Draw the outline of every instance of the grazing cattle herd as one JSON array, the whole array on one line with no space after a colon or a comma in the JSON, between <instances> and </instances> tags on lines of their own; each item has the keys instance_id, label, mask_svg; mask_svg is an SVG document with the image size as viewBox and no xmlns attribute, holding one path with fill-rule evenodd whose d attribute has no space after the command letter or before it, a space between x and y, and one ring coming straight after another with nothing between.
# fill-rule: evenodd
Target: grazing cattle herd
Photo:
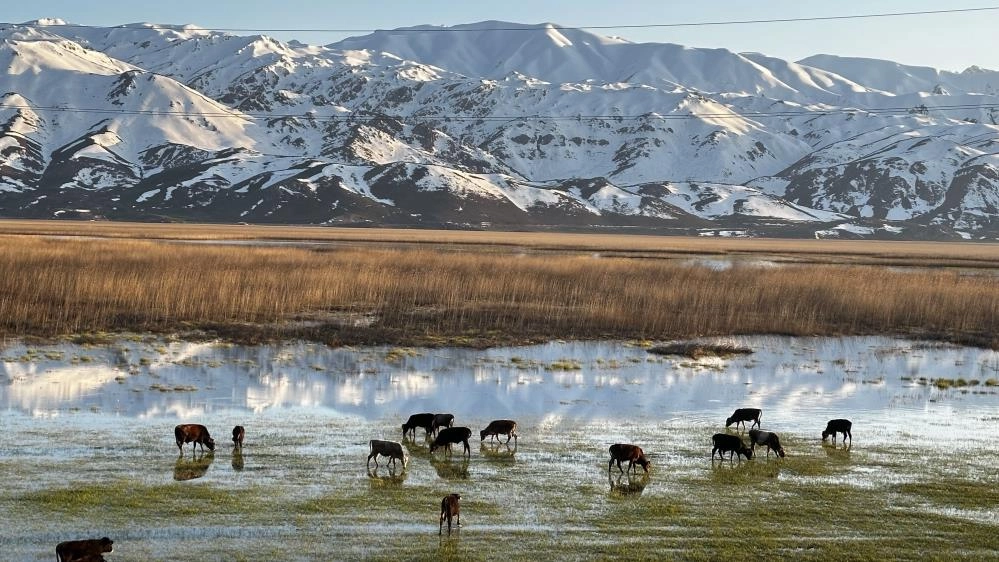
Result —
<instances>
[{"instance_id":1,"label":"grazing cattle herd","mask_svg":"<svg viewBox=\"0 0 999 562\"><path fill-rule=\"evenodd\" d=\"M738 408L725 422L726 429L736 423L736 429L751 422L748 433L751 444L747 446L740 436L732 433L717 433L712 436L712 464L716 453L724 461L724 453L728 453L730 462L743 456L751 460L757 445L766 447L768 458L772 450L781 459L786 455L777 433L760 429L762 410L757 408ZM471 456L469 442L473 431L467 427L453 427L454 415L447 414L421 413L412 415L402 424L403 440L410 436L415 441L417 427L425 430L425 440L430 441L429 451L432 455L437 449L444 448L444 455L451 454L451 444L462 443L464 456ZM60 542L56 548L58 562L104 562L103 553L112 552L112 540L108 537ZM628 462L627 472L637 471L636 465L641 466L647 476L652 465L642 448L634 444L616 443L609 447L608 475L616 462L621 475L625 472L621 465L624 460ZM215 451L215 442L203 424L180 424L175 427L176 442L182 458L184 444L192 442L192 452L200 445L203 452L206 445L210 451ZM378 468L378 456L389 457L387 464L394 468L398 459L406 471L409 457L400 442L372 439L369 443L368 467L373 458ZM443 534L443 523L447 520L448 534L452 532L452 518L456 527L460 528L460 494L450 493L441 500L439 534ZM482 443L488 435L492 443L500 435L506 435L506 445L512 439L517 442L517 422L505 419L492 421L479 434ZM852 421L845 419L830 419L821 434L822 442L831 436L835 444L837 434L842 432L844 446L848 439L852 447ZM238 425L231 430L235 453L242 449L245 435L245 427Z\"/></svg>"}]
</instances>

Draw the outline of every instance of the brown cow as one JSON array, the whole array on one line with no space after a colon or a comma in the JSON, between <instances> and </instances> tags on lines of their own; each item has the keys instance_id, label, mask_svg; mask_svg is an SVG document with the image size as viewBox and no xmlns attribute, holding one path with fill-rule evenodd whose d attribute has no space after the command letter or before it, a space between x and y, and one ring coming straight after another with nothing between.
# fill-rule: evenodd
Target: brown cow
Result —
<instances>
[{"instance_id":1,"label":"brown cow","mask_svg":"<svg viewBox=\"0 0 999 562\"><path fill-rule=\"evenodd\" d=\"M518 424L512 420L493 420L486 428L480 431L480 441L484 441L485 436L490 436L492 442L499 435L507 435L506 444L512 437L516 444L517 437L516 429Z\"/></svg>"},{"instance_id":2,"label":"brown cow","mask_svg":"<svg viewBox=\"0 0 999 562\"><path fill-rule=\"evenodd\" d=\"M89 561L93 562L104 561L103 553L108 552L112 552L112 546L113 542L109 537L104 537L100 539L92 539L68 541L59 543L56 548L57 558L58 562L82 562Z\"/></svg>"},{"instance_id":3,"label":"brown cow","mask_svg":"<svg viewBox=\"0 0 999 562\"><path fill-rule=\"evenodd\" d=\"M443 498L441 504L439 535L442 534L443 525L446 518L447 519L449 534L451 533L452 523L452 518L456 518L456 526L460 528L460 495L456 493L451 493Z\"/></svg>"},{"instance_id":4,"label":"brown cow","mask_svg":"<svg viewBox=\"0 0 999 562\"><path fill-rule=\"evenodd\" d=\"M214 451L215 445L215 441L211 437L207 429L204 425L196 424L182 424L175 427L175 432L176 442L182 456L183 453L183 445L187 443L193 443L192 448L196 448L199 443L203 452L206 444L210 451Z\"/></svg>"},{"instance_id":5,"label":"brown cow","mask_svg":"<svg viewBox=\"0 0 999 562\"><path fill-rule=\"evenodd\" d=\"M609 462L608 471L610 471L616 460L619 471L624 472L621 466L621 462L626 460L629 462L628 471L631 472L635 464L641 465L647 474L651 464L646 458L642 449L636 445L628 444L614 444L609 447L611 458Z\"/></svg>"},{"instance_id":6,"label":"brown cow","mask_svg":"<svg viewBox=\"0 0 999 562\"><path fill-rule=\"evenodd\" d=\"M232 439L234 443L234 448L242 448L243 442L245 435L245 430L243 426L238 425L233 428L232 433Z\"/></svg>"}]
</instances>

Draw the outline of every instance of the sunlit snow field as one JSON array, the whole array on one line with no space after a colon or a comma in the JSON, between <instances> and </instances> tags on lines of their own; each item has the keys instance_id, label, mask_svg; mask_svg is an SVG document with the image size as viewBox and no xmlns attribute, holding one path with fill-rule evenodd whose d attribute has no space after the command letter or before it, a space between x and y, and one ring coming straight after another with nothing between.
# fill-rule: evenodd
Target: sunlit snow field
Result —
<instances>
[{"instance_id":1,"label":"sunlit snow field","mask_svg":"<svg viewBox=\"0 0 999 562\"><path fill-rule=\"evenodd\" d=\"M999 528L996 457L999 446L999 354L993 351L887 338L729 338L722 341L754 349L752 355L698 360L656 356L640 342L559 342L529 347L491 349L331 348L308 343L253 347L135 337L107 346L9 344L0 350L0 466L6 485L0 489L1 545L4 560L50 560L58 541L107 535L116 541L108 560L416 559L536 558L539 549L563 559L637 558L734 559L750 551L800 557L950 555L977 557L994 554ZM473 430L471 459L430 455L421 430L405 445L412 457L407 470L365 469L369 438L401 440L400 423L417 412L448 412ZM735 407L762 407L764 428L780 432L788 457L734 462L710 460L711 438ZM619 441L640 444L654 464L649 477L607 475L608 445ZM192 454L189 445L179 459L172 428L177 423L204 423L218 442L214 454ZM462 494L462 528L449 537L437 537L440 497L452 491ZM518 443L480 446L477 431L496 418L515 418L520 424ZM854 424L852 448L820 441L827 419L848 417ZM228 435L236 423L247 427L243 453L235 452Z\"/></svg>"}]
</instances>

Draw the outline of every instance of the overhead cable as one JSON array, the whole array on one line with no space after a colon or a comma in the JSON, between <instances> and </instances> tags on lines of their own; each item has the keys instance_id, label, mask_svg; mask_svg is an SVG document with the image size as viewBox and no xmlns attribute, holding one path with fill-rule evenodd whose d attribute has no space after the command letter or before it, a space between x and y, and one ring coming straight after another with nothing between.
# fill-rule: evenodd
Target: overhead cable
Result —
<instances>
[{"instance_id":1,"label":"overhead cable","mask_svg":"<svg viewBox=\"0 0 999 562\"><path fill-rule=\"evenodd\" d=\"M262 33L369 33L380 31L390 31L394 33L476 32L509 31L516 32L546 30L595 30L642 29L764 24L848 20L913 16L969 13L999 11L999 6L877 13L738 20L723 20L667 23L593 25L567 26L549 24L543 25L508 27L482 27L424 26L386 30L367 28L253 28L231 27L202 28L179 25L145 24L129 24L105 26L69 23L46 23L34 22L26 23L0 22L0 27L67 28L131 29L140 30L144 29L182 31L215 31L239 33L245 32Z\"/></svg>"}]
</instances>

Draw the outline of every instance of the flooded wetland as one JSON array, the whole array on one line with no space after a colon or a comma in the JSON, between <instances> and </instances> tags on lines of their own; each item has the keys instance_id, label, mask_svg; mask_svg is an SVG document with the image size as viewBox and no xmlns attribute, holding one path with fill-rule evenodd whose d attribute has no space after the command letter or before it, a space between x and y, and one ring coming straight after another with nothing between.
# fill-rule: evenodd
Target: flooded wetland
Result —
<instances>
[{"instance_id":1,"label":"flooded wetland","mask_svg":"<svg viewBox=\"0 0 999 562\"><path fill-rule=\"evenodd\" d=\"M539 551L554 559L735 559L767 554L807 559L984 558L999 549L999 482L995 452L999 447L999 352L976 348L882 337L813 338L741 337L713 341L750 349L752 354L690 358L649 353L650 342L564 342L490 349L373 347L337 348L308 342L252 346L183 342L136 335L103 345L9 343L0 350L0 469L7 476L0 492L0 547L8 560L50 560L55 544L69 538L111 536L115 541L114 560L537 559ZM365 467L369 438L402 441L401 423L417 412L447 412L473 431L471 456L431 454L422 429L403 443L411 458L407 468ZM711 435L720 432L747 435L723 424L736 407L761 407L763 428L778 432L788 456L780 460L760 447L752 461L711 460ZM648 475L608 471L610 443L640 444L653 464ZM177 451L172 429L178 423L203 423L217 441L214 452ZM439 501L449 492L461 493L461 528L438 537ZM479 444L478 433L492 419L517 419L518 441ZM853 445L820 440L827 419L852 419ZM247 428L244 448L234 450L229 431L237 424Z\"/></svg>"}]
</instances>

